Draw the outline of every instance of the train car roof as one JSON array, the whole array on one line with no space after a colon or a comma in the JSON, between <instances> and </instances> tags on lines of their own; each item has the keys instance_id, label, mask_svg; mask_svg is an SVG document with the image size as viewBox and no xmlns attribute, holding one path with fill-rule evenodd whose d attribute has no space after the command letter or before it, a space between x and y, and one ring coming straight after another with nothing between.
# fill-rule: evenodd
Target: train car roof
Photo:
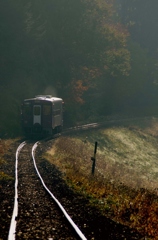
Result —
<instances>
[{"instance_id":1,"label":"train car roof","mask_svg":"<svg viewBox=\"0 0 158 240\"><path fill-rule=\"evenodd\" d=\"M53 102L54 101L60 101L58 100L62 101L62 98L53 97L52 95L38 95L33 98L27 99L26 99L23 101L36 100L40 100Z\"/></svg>"}]
</instances>

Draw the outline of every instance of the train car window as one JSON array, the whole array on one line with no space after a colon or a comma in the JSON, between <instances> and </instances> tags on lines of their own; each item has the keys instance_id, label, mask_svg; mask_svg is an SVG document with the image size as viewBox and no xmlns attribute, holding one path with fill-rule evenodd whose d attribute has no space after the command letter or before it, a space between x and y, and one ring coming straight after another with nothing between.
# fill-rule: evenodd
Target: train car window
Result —
<instances>
[{"instance_id":1,"label":"train car window","mask_svg":"<svg viewBox=\"0 0 158 240\"><path fill-rule=\"evenodd\" d=\"M46 116L51 114L51 106L49 105L44 105L43 108L43 115L45 115Z\"/></svg>"},{"instance_id":2,"label":"train car window","mask_svg":"<svg viewBox=\"0 0 158 240\"><path fill-rule=\"evenodd\" d=\"M34 106L34 115L39 116L41 114L41 110L40 106Z\"/></svg>"},{"instance_id":3,"label":"train car window","mask_svg":"<svg viewBox=\"0 0 158 240\"><path fill-rule=\"evenodd\" d=\"M23 107L23 114L26 115L30 115L31 113L31 109L32 111L31 105L27 104L26 103Z\"/></svg>"},{"instance_id":4,"label":"train car window","mask_svg":"<svg viewBox=\"0 0 158 240\"><path fill-rule=\"evenodd\" d=\"M61 110L59 109L58 109L54 111L54 115L60 115L61 114Z\"/></svg>"},{"instance_id":5,"label":"train car window","mask_svg":"<svg viewBox=\"0 0 158 240\"><path fill-rule=\"evenodd\" d=\"M56 115L60 115L62 110L62 102L56 102L55 101L53 114Z\"/></svg>"}]
</instances>

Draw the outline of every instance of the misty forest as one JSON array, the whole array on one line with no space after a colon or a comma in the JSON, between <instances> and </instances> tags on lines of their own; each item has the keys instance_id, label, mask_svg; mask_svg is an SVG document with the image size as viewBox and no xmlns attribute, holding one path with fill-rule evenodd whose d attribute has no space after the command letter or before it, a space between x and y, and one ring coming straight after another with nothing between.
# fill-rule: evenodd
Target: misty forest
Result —
<instances>
[{"instance_id":1,"label":"misty forest","mask_svg":"<svg viewBox=\"0 0 158 240\"><path fill-rule=\"evenodd\" d=\"M110 0L22 0L0 0L0 87L1 91L0 98L0 137L9 137L21 135L20 114L20 109L23 99L33 97L39 94L50 94L64 99L65 105L64 121L66 125L71 125L81 122L92 122L106 116L120 115L129 116L156 116L158 111L158 30L157 32L158 18L157 9L158 5L158 1L154 0L129 0Z\"/></svg>"}]
</instances>

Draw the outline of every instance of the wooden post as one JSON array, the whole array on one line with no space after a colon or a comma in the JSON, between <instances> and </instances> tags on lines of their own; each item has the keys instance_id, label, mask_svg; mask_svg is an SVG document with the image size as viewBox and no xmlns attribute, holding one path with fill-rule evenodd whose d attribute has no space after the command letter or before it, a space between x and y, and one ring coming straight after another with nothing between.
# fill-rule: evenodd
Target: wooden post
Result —
<instances>
[{"instance_id":1,"label":"wooden post","mask_svg":"<svg viewBox=\"0 0 158 240\"><path fill-rule=\"evenodd\" d=\"M91 157L92 162L93 160L92 167L92 174L93 176L95 171L96 157L97 147L98 143L96 142L95 141L94 155L94 157Z\"/></svg>"}]
</instances>

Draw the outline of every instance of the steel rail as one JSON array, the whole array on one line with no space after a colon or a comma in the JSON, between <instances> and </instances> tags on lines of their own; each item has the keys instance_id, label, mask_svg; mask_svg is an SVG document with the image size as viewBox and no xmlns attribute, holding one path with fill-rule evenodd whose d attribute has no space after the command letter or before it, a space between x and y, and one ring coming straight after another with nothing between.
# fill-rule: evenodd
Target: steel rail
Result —
<instances>
[{"instance_id":1,"label":"steel rail","mask_svg":"<svg viewBox=\"0 0 158 240\"><path fill-rule=\"evenodd\" d=\"M145 120L146 122L146 120L157 119L157 116L153 117L149 117L148 116L144 117L135 117L135 118L130 117L118 118L120 117L116 118L117 117L109 119L108 119L101 122L95 122L82 125L79 125L67 128L68 129L63 129L62 133L61 133L62 135L73 132L83 130L87 130L95 128L102 127L113 124L123 124L127 123L126 124L130 122L131 121Z\"/></svg>"},{"instance_id":2,"label":"steel rail","mask_svg":"<svg viewBox=\"0 0 158 240\"><path fill-rule=\"evenodd\" d=\"M22 142L18 147L16 151L16 155L15 168L15 190L14 205L12 217L9 231L8 240L13 240L15 239L16 227L18 212L18 157L21 150L24 146L26 143L27 142Z\"/></svg>"},{"instance_id":3,"label":"steel rail","mask_svg":"<svg viewBox=\"0 0 158 240\"><path fill-rule=\"evenodd\" d=\"M38 170L35 159L34 153L37 147L39 142L37 142L33 145L32 150L32 157L34 165L34 166L39 177L42 183L42 184L46 190L51 196L53 199L57 204L63 213L65 217L66 217L69 222L80 238L80 239L84 240L88 240L87 239L83 234L81 231L73 221L66 211L61 204L57 199L47 187L44 182Z\"/></svg>"}]
</instances>

